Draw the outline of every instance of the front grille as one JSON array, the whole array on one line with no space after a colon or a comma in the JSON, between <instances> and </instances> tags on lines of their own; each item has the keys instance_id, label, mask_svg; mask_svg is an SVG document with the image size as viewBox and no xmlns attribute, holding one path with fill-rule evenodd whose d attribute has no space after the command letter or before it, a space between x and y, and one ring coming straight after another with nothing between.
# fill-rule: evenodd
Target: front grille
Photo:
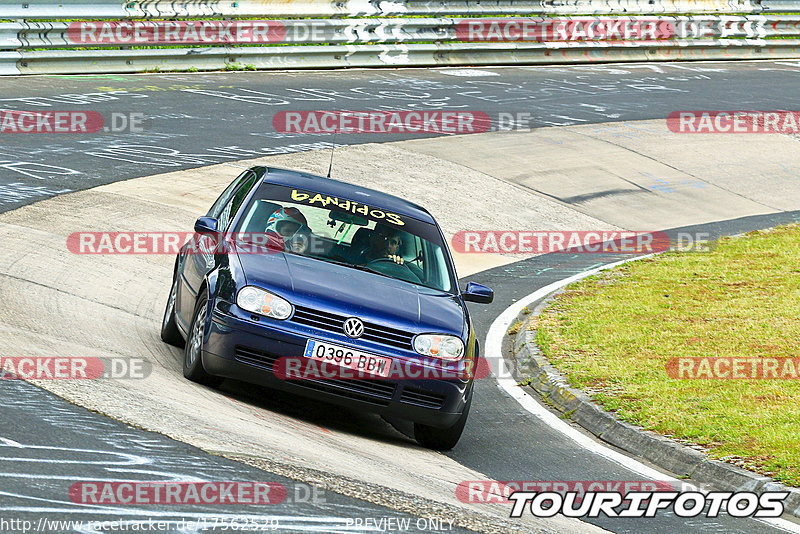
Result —
<instances>
[{"instance_id":1,"label":"front grille","mask_svg":"<svg viewBox=\"0 0 800 534\"><path fill-rule=\"evenodd\" d=\"M272 370L274 363L281 357L279 356L249 348L240 346L236 346L234 356L237 361L258 367L268 370Z\"/></svg>"},{"instance_id":2,"label":"front grille","mask_svg":"<svg viewBox=\"0 0 800 534\"><path fill-rule=\"evenodd\" d=\"M388 406L392 399L397 385L386 381L372 380L342 379L337 380L315 379L308 380L296 380L290 381L292 384L333 394L340 396L371 403L380 406Z\"/></svg>"},{"instance_id":3,"label":"front grille","mask_svg":"<svg viewBox=\"0 0 800 534\"><path fill-rule=\"evenodd\" d=\"M400 398L401 402L412 404L429 408L439 409L444 403L446 396L437 393L431 392L416 388L410 387L405 387Z\"/></svg>"},{"instance_id":4,"label":"front grille","mask_svg":"<svg viewBox=\"0 0 800 534\"><path fill-rule=\"evenodd\" d=\"M386 406L390 404L397 386L393 383L379 380L339 379L335 380L321 379L306 379L304 380L289 380L292 384L370 403L380 406ZM280 356L242 346L236 346L234 355L237 361L268 370L273 370L273 366Z\"/></svg>"},{"instance_id":5,"label":"front grille","mask_svg":"<svg viewBox=\"0 0 800 534\"><path fill-rule=\"evenodd\" d=\"M295 306L295 314L291 320L296 323L342 334L344 322L348 317L299 306ZM414 335L403 331L364 321L364 333L360 338L399 348L412 349L411 340Z\"/></svg>"}]
</instances>

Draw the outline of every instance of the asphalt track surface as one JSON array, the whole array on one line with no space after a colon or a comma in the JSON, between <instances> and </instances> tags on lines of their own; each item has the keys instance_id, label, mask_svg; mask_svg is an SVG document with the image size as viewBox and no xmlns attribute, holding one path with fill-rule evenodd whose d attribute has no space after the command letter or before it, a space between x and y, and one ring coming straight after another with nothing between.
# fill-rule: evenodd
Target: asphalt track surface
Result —
<instances>
[{"instance_id":1,"label":"asphalt track surface","mask_svg":"<svg viewBox=\"0 0 800 534\"><path fill-rule=\"evenodd\" d=\"M426 69L295 72L20 77L0 79L0 110L52 111L79 110L100 112L108 122L112 113L142 113L145 118L144 132L101 132L91 135L49 134L4 134L0 140L0 212L56 194L150 174L269 155L317 149L332 145L395 141L426 136L422 134L297 135L274 132L272 121L277 112L303 110L454 110L484 112L492 119L491 128L499 128L501 118L527 113L531 121L517 125L519 129L662 118L677 110L714 109L797 109L800 99L796 89L800 80L800 61L734 63L670 63L635 65L598 65L567 67L523 67L475 69Z\"/></svg>"},{"instance_id":2,"label":"asphalt track surface","mask_svg":"<svg viewBox=\"0 0 800 534\"><path fill-rule=\"evenodd\" d=\"M664 117L676 109L796 109L799 97L795 94L800 68L797 62L769 63L598 66L569 68L493 68L490 75L452 75L430 70L228 74L19 78L2 80L1 108L141 112L150 117L144 134L100 134L89 137L62 135L2 135L0 146L0 210L5 211L60 193L155 173L265 155L320 148L330 145L399 140L409 136L285 136L271 133L271 115L282 109L468 109L490 114L528 112L536 117L532 127ZM0 513L17 517L37 499L52 499L58 474L74 481L69 465L54 460L31 469L31 462L9 460L8 451L24 451L26 446L57 441L58 457L82 460L75 448L138 454L151 460L148 468L167 476L183 475L245 480L263 480L265 474L158 436L143 432L67 404L29 384L4 381L1 385L5 408L1 414L4 477ZM565 437L534 419L488 380L477 382L481 408L472 415L459 446L447 455L496 480L638 480L637 475L616 464L586 453ZM468 277L495 288L497 298L491 306L472 306L480 339L484 338L493 319L519 296L518 284L525 280L526 292L619 258L610 255L560 255L538 257ZM771 532L776 530L765 523L727 518L686 520L664 514L653 520L590 520L614 532ZM306 517L343 518L353 514L402 516L396 512L328 493L326 505L298 502L280 514ZM702 225L716 235L728 235L798 219L795 212ZM82 469L78 475L89 478L119 467L108 461L93 472ZM78 428L105 428L110 438L99 441ZM70 519L75 515L49 503L48 517ZM43 482L32 485L29 480L40 476Z\"/></svg>"},{"instance_id":3,"label":"asphalt track surface","mask_svg":"<svg viewBox=\"0 0 800 534\"><path fill-rule=\"evenodd\" d=\"M195 448L154 433L148 433L67 403L47 392L18 381L4 381L2 388L3 403L0 475L0 527L3 532L24 532L19 522L30 522L28 531L49 532L107 532L114 527L92 527L91 522L121 522L133 531L136 524L155 532L198 532L233 531L246 527L268 532L285 531L345 532L362 531L345 519L359 517L393 517L413 523L417 519L412 516L261 471L241 463L211 455ZM169 482L208 481L278 483L286 489L285 500L274 505L257 504L221 505L169 504L156 507L83 503L66 497L72 484L124 481ZM83 522L82 528L65 522Z\"/></svg>"}]
</instances>

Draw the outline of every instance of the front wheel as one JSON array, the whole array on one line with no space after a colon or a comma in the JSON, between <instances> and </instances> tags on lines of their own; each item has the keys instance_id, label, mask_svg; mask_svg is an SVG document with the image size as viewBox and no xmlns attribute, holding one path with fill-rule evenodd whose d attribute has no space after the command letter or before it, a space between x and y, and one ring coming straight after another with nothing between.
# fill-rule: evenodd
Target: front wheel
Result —
<instances>
[{"instance_id":1,"label":"front wheel","mask_svg":"<svg viewBox=\"0 0 800 534\"><path fill-rule=\"evenodd\" d=\"M184 340L178 329L175 320L175 306L179 279L176 271L173 281L170 293L162 322L160 337L166 343L178 347L184 347Z\"/></svg>"},{"instance_id":2,"label":"front wheel","mask_svg":"<svg viewBox=\"0 0 800 534\"><path fill-rule=\"evenodd\" d=\"M208 296L204 293L199 295L191 327L189 331L189 335L186 343L183 366L183 373L185 378L198 383L212 387L218 386L223 380L223 378L211 375L204 370L202 362L202 348L205 332L205 325L208 308Z\"/></svg>"},{"instance_id":3,"label":"front wheel","mask_svg":"<svg viewBox=\"0 0 800 534\"><path fill-rule=\"evenodd\" d=\"M465 406L461 416L453 426L445 428L438 428L417 423L414 424L414 435L417 442L424 447L435 450L444 451L452 449L458 442L463 432L468 416L472 401L473 394L470 394L470 398Z\"/></svg>"}]
</instances>

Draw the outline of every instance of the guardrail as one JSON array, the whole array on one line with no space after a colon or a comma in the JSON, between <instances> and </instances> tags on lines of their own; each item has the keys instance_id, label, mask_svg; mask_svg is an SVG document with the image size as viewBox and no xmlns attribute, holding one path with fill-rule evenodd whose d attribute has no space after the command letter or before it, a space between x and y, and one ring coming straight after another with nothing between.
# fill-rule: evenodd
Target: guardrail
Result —
<instances>
[{"instance_id":1,"label":"guardrail","mask_svg":"<svg viewBox=\"0 0 800 534\"><path fill-rule=\"evenodd\" d=\"M0 19L17 20L0 24L0 74L111 73L198 69L250 68L267 69L411 66L534 64L703 59L800 59L800 3L777 0L590 0L390 2L374 0L195 1L186 2L138 1L126 2L62 0L58 3L42 0L11 4L0 2ZM796 14L778 15L773 12L790 6ZM252 20L237 17L290 17L286 19ZM674 12L682 15L659 15Z\"/></svg>"},{"instance_id":2,"label":"guardrail","mask_svg":"<svg viewBox=\"0 0 800 534\"><path fill-rule=\"evenodd\" d=\"M785 0L535 0L443 0L436 1L332 0L281 0L265 1L253 0L233 1L205 0L180 2L168 0L120 1L100 0L96 2L81 0L29 0L25 2L4 2L0 4L1 18L15 19L144 18L212 17L332 17L439 15L519 15L618 14L622 15L653 14L731 13L748 14L779 9L797 10L796 2Z\"/></svg>"},{"instance_id":3,"label":"guardrail","mask_svg":"<svg viewBox=\"0 0 800 534\"><path fill-rule=\"evenodd\" d=\"M462 19L452 18L341 19L273 20L226 22L195 21L179 22L154 21L90 22L38 22L0 23L0 49L104 47L195 44L253 44L252 33L262 29L263 44L340 44L395 43L429 41L478 41L470 32L478 28L477 33L488 33L494 23L500 30L509 29L522 34L525 23L530 28L546 29L551 35L531 35L541 41L557 41L560 33L564 41L578 25L609 28L621 19L609 17L563 17L559 18L517 18L513 19L479 18ZM774 16L756 16L626 17L625 22L634 29L649 24L654 25L653 40L707 38L745 38L800 37L800 15ZM244 26L249 32L247 41L237 43L236 31ZM605 41L604 34L593 33L580 39L584 41ZM630 34L627 40L646 40ZM506 28L512 20L520 27ZM186 39L187 33L197 37L193 40ZM215 25L212 31L202 26ZM504 39L501 33L496 40Z\"/></svg>"}]
</instances>

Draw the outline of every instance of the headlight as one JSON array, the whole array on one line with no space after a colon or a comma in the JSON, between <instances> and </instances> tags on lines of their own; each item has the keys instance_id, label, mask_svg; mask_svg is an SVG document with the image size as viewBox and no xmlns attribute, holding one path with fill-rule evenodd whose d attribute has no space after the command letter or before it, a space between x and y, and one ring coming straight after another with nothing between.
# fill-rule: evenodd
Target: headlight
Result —
<instances>
[{"instance_id":1,"label":"headlight","mask_svg":"<svg viewBox=\"0 0 800 534\"><path fill-rule=\"evenodd\" d=\"M281 320L287 319L292 314L292 305L284 299L262 289L251 286L246 286L239 291L237 298L237 305L244 310L269 317Z\"/></svg>"},{"instance_id":2,"label":"headlight","mask_svg":"<svg viewBox=\"0 0 800 534\"><path fill-rule=\"evenodd\" d=\"M430 334L417 335L414 341L414 350L420 354L445 360L454 361L460 360L463 356L464 350L464 345L460 338L448 335Z\"/></svg>"}]
</instances>

